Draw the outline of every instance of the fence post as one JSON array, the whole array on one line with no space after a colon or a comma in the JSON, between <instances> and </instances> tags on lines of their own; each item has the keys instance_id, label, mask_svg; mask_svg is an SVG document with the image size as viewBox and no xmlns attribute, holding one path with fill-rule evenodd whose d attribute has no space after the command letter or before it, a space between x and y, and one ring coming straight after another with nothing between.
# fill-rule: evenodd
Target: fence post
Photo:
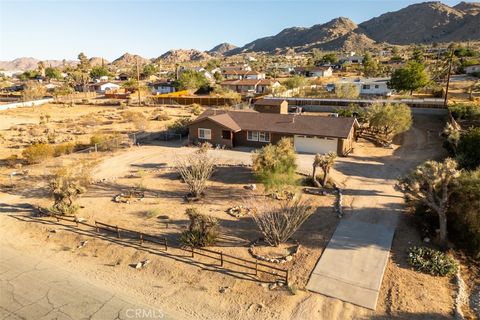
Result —
<instances>
[{"instance_id":1,"label":"fence post","mask_svg":"<svg viewBox=\"0 0 480 320\"><path fill-rule=\"evenodd\" d=\"M97 154L98 151L97 144L95 144L95 151Z\"/></svg>"},{"instance_id":2,"label":"fence post","mask_svg":"<svg viewBox=\"0 0 480 320\"><path fill-rule=\"evenodd\" d=\"M288 287L289 280L288 282L289 276L289 271L287 268L285 278L286 283L285 283Z\"/></svg>"},{"instance_id":3,"label":"fence post","mask_svg":"<svg viewBox=\"0 0 480 320\"><path fill-rule=\"evenodd\" d=\"M143 234L142 233L138 234L140 235L140 244L142 247L143 243Z\"/></svg>"},{"instance_id":4,"label":"fence post","mask_svg":"<svg viewBox=\"0 0 480 320\"><path fill-rule=\"evenodd\" d=\"M258 259L255 259L255 275L258 276Z\"/></svg>"},{"instance_id":5,"label":"fence post","mask_svg":"<svg viewBox=\"0 0 480 320\"><path fill-rule=\"evenodd\" d=\"M117 238L120 238L120 232L118 226L116 226Z\"/></svg>"},{"instance_id":6,"label":"fence post","mask_svg":"<svg viewBox=\"0 0 480 320\"><path fill-rule=\"evenodd\" d=\"M191 257L194 258L194 249L195 248L191 247Z\"/></svg>"},{"instance_id":7,"label":"fence post","mask_svg":"<svg viewBox=\"0 0 480 320\"><path fill-rule=\"evenodd\" d=\"M224 260L223 259L223 252L220 252L221 263L220 266L223 267Z\"/></svg>"},{"instance_id":8,"label":"fence post","mask_svg":"<svg viewBox=\"0 0 480 320\"><path fill-rule=\"evenodd\" d=\"M96 221L95 220L95 224L96 232L99 233L99 228Z\"/></svg>"},{"instance_id":9,"label":"fence post","mask_svg":"<svg viewBox=\"0 0 480 320\"><path fill-rule=\"evenodd\" d=\"M165 251L169 250L168 249L167 244L167 238L164 238Z\"/></svg>"}]
</instances>

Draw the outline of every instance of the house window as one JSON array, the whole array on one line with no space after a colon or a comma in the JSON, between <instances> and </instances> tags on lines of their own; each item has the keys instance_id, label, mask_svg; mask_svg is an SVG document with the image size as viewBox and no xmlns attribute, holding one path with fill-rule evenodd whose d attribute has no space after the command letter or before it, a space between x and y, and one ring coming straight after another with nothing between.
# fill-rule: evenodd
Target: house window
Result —
<instances>
[{"instance_id":1,"label":"house window","mask_svg":"<svg viewBox=\"0 0 480 320\"><path fill-rule=\"evenodd\" d=\"M231 138L231 131L226 130L222 130L222 139L230 140Z\"/></svg>"},{"instance_id":2,"label":"house window","mask_svg":"<svg viewBox=\"0 0 480 320\"><path fill-rule=\"evenodd\" d=\"M370 89L370 85L363 85L362 89L363 88L365 90L366 90Z\"/></svg>"},{"instance_id":3,"label":"house window","mask_svg":"<svg viewBox=\"0 0 480 320\"><path fill-rule=\"evenodd\" d=\"M270 133L268 132L250 131L248 131L247 134L247 140L251 141L270 142Z\"/></svg>"},{"instance_id":4,"label":"house window","mask_svg":"<svg viewBox=\"0 0 480 320\"><path fill-rule=\"evenodd\" d=\"M258 141L258 131L247 131L247 140L252 141Z\"/></svg>"},{"instance_id":5,"label":"house window","mask_svg":"<svg viewBox=\"0 0 480 320\"><path fill-rule=\"evenodd\" d=\"M270 133L268 132L259 132L259 141L262 142L270 142Z\"/></svg>"},{"instance_id":6,"label":"house window","mask_svg":"<svg viewBox=\"0 0 480 320\"><path fill-rule=\"evenodd\" d=\"M378 89L379 87L379 85L375 85L375 88Z\"/></svg>"},{"instance_id":7,"label":"house window","mask_svg":"<svg viewBox=\"0 0 480 320\"><path fill-rule=\"evenodd\" d=\"M199 128L198 131L198 136L200 139L204 139L209 140L211 139L211 129Z\"/></svg>"}]
</instances>

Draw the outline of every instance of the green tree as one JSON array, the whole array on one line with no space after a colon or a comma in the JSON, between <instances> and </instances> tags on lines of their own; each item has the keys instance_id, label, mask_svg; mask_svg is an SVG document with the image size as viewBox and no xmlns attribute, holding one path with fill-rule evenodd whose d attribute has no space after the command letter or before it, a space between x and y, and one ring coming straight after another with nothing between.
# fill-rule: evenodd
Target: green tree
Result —
<instances>
[{"instance_id":1,"label":"green tree","mask_svg":"<svg viewBox=\"0 0 480 320\"><path fill-rule=\"evenodd\" d=\"M48 68L45 68L45 77L49 79L61 80L63 78L62 75L61 71L59 69L50 67L46 67Z\"/></svg>"},{"instance_id":2,"label":"green tree","mask_svg":"<svg viewBox=\"0 0 480 320\"><path fill-rule=\"evenodd\" d=\"M86 55L82 52L78 55L79 64L77 65L77 69L86 72L90 67L90 63Z\"/></svg>"},{"instance_id":3,"label":"green tree","mask_svg":"<svg viewBox=\"0 0 480 320\"><path fill-rule=\"evenodd\" d=\"M182 72L178 79L174 84L178 91L179 90L195 90L201 87L203 87L209 85L209 81L208 80L203 73L191 70L187 70L187 71Z\"/></svg>"},{"instance_id":4,"label":"green tree","mask_svg":"<svg viewBox=\"0 0 480 320\"><path fill-rule=\"evenodd\" d=\"M255 175L265 186L269 190L274 188L279 189L295 183L296 157L295 151L293 145L292 140L287 138L283 138L275 145L270 144L265 146L261 149L256 151L252 156L253 167L252 168Z\"/></svg>"},{"instance_id":5,"label":"green tree","mask_svg":"<svg viewBox=\"0 0 480 320\"><path fill-rule=\"evenodd\" d=\"M343 99L353 99L357 98L360 94L360 90L358 86L356 84L352 83L337 83L335 86L335 93L338 98Z\"/></svg>"},{"instance_id":6,"label":"green tree","mask_svg":"<svg viewBox=\"0 0 480 320\"><path fill-rule=\"evenodd\" d=\"M39 71L32 70L28 70L24 72L19 76L19 78L21 81L25 81L37 78L37 77L41 75L37 72Z\"/></svg>"},{"instance_id":7,"label":"green tree","mask_svg":"<svg viewBox=\"0 0 480 320\"><path fill-rule=\"evenodd\" d=\"M283 84L287 89L292 89L302 87L306 85L307 84L307 80L305 77L298 75L292 77L287 79Z\"/></svg>"},{"instance_id":8,"label":"green tree","mask_svg":"<svg viewBox=\"0 0 480 320\"><path fill-rule=\"evenodd\" d=\"M407 176L400 180L399 186L404 193L407 203L414 205L422 204L426 206L438 215L439 219L440 233L440 241L442 246L446 246L447 242L447 212L450 202L450 197L453 191L452 185L455 183L455 179L461 174L457 169L457 163L448 157L444 162L438 162L431 160L424 163L418 166Z\"/></svg>"},{"instance_id":9,"label":"green tree","mask_svg":"<svg viewBox=\"0 0 480 320\"><path fill-rule=\"evenodd\" d=\"M412 121L411 109L405 104L388 104L384 105L380 104L374 104L367 110L367 119L369 128L373 133L380 134L388 141L391 141L395 135L406 131L411 127Z\"/></svg>"},{"instance_id":10,"label":"green tree","mask_svg":"<svg viewBox=\"0 0 480 320\"><path fill-rule=\"evenodd\" d=\"M338 62L339 60L336 54L334 53L328 53L321 58L319 62L322 64L334 64Z\"/></svg>"},{"instance_id":11,"label":"green tree","mask_svg":"<svg viewBox=\"0 0 480 320\"><path fill-rule=\"evenodd\" d=\"M369 53L366 53L363 58L363 67L362 65L364 75L367 77L376 77L380 75L381 73L380 66L377 60L374 60Z\"/></svg>"},{"instance_id":12,"label":"green tree","mask_svg":"<svg viewBox=\"0 0 480 320\"><path fill-rule=\"evenodd\" d=\"M425 60L424 57L424 51L422 47L416 46L413 51L412 54L412 60L417 62L421 64L423 64Z\"/></svg>"},{"instance_id":13,"label":"green tree","mask_svg":"<svg viewBox=\"0 0 480 320\"><path fill-rule=\"evenodd\" d=\"M404 67L396 70L391 74L391 79L387 85L391 88L400 91L410 91L410 94L412 94L414 90L424 87L429 83L430 79L429 75L424 65L418 62L414 61L409 61Z\"/></svg>"},{"instance_id":14,"label":"green tree","mask_svg":"<svg viewBox=\"0 0 480 320\"><path fill-rule=\"evenodd\" d=\"M158 72L158 68L155 64L149 63L151 64L147 64L143 67L142 72L141 71L143 77L149 77L156 74Z\"/></svg>"},{"instance_id":15,"label":"green tree","mask_svg":"<svg viewBox=\"0 0 480 320\"><path fill-rule=\"evenodd\" d=\"M98 79L103 76L109 76L110 74L110 73L107 67L103 65L99 65L99 66L93 66L90 72L90 77L94 79Z\"/></svg>"},{"instance_id":16,"label":"green tree","mask_svg":"<svg viewBox=\"0 0 480 320\"><path fill-rule=\"evenodd\" d=\"M457 159L461 168L464 168L468 170L473 170L477 169L480 165L480 126L475 128L471 128L466 131L460 135L460 138L456 149Z\"/></svg>"}]
</instances>

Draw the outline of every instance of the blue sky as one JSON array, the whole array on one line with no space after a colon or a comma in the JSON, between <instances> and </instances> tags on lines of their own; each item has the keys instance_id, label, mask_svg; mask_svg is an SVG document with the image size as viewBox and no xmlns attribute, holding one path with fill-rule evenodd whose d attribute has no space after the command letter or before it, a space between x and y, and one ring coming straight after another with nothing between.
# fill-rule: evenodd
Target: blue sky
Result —
<instances>
[{"instance_id":1,"label":"blue sky","mask_svg":"<svg viewBox=\"0 0 480 320\"><path fill-rule=\"evenodd\" d=\"M194 48L206 51L221 42L229 42L241 46L260 37L276 34L286 27L297 26L308 26L326 22L338 16L350 17L354 22L359 23L388 11L394 11L418 1L374 0L301 1L271 0L245 0L241 1L229 0L163 1L105 0L101 1L73 0L34 1L14 0L10 1L0 0L0 60L8 60L25 56L43 59L75 59L79 52L84 52L88 56L101 56L111 61L126 52L138 54L147 58L157 57L171 48ZM459 1L443 1L448 5L455 5Z\"/></svg>"}]
</instances>

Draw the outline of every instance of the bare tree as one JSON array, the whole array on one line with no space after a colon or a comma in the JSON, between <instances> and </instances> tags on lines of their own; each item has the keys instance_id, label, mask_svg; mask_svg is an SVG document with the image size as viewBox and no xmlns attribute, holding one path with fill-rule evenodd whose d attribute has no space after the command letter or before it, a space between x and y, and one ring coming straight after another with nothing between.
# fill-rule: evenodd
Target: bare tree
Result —
<instances>
[{"instance_id":1,"label":"bare tree","mask_svg":"<svg viewBox=\"0 0 480 320\"><path fill-rule=\"evenodd\" d=\"M197 153L187 155L177 159L177 168L180 174L187 185L189 190L189 197L194 197L192 198L200 197L205 189L208 180L212 175L215 165L215 160L209 156L206 152Z\"/></svg>"},{"instance_id":2,"label":"bare tree","mask_svg":"<svg viewBox=\"0 0 480 320\"><path fill-rule=\"evenodd\" d=\"M454 181L460 174L455 160L448 158L443 162L438 162L431 160L424 163L418 166L407 176L400 180L399 186L405 194L406 200L414 203L416 202L425 204L438 215L439 219L441 245L444 246L447 244L447 211L449 203L449 198L453 190L451 186Z\"/></svg>"},{"instance_id":3,"label":"bare tree","mask_svg":"<svg viewBox=\"0 0 480 320\"><path fill-rule=\"evenodd\" d=\"M267 199L260 200L252 198L246 201L246 206L251 209L253 219L262 233L266 242L272 246L276 246L287 241L313 213L315 210L310 201L305 201L298 197L293 199L279 202L268 201Z\"/></svg>"},{"instance_id":4,"label":"bare tree","mask_svg":"<svg viewBox=\"0 0 480 320\"><path fill-rule=\"evenodd\" d=\"M313 166L312 179L313 182L316 187L321 187L321 186L325 187L325 186L328 181L330 169L334 166L337 155L336 154L332 152L328 152L328 153L322 155L320 154L316 154L314 161L312 165ZM323 177L321 185L320 184L317 180L316 177L316 170L317 166L321 168L323 172Z\"/></svg>"}]
</instances>

